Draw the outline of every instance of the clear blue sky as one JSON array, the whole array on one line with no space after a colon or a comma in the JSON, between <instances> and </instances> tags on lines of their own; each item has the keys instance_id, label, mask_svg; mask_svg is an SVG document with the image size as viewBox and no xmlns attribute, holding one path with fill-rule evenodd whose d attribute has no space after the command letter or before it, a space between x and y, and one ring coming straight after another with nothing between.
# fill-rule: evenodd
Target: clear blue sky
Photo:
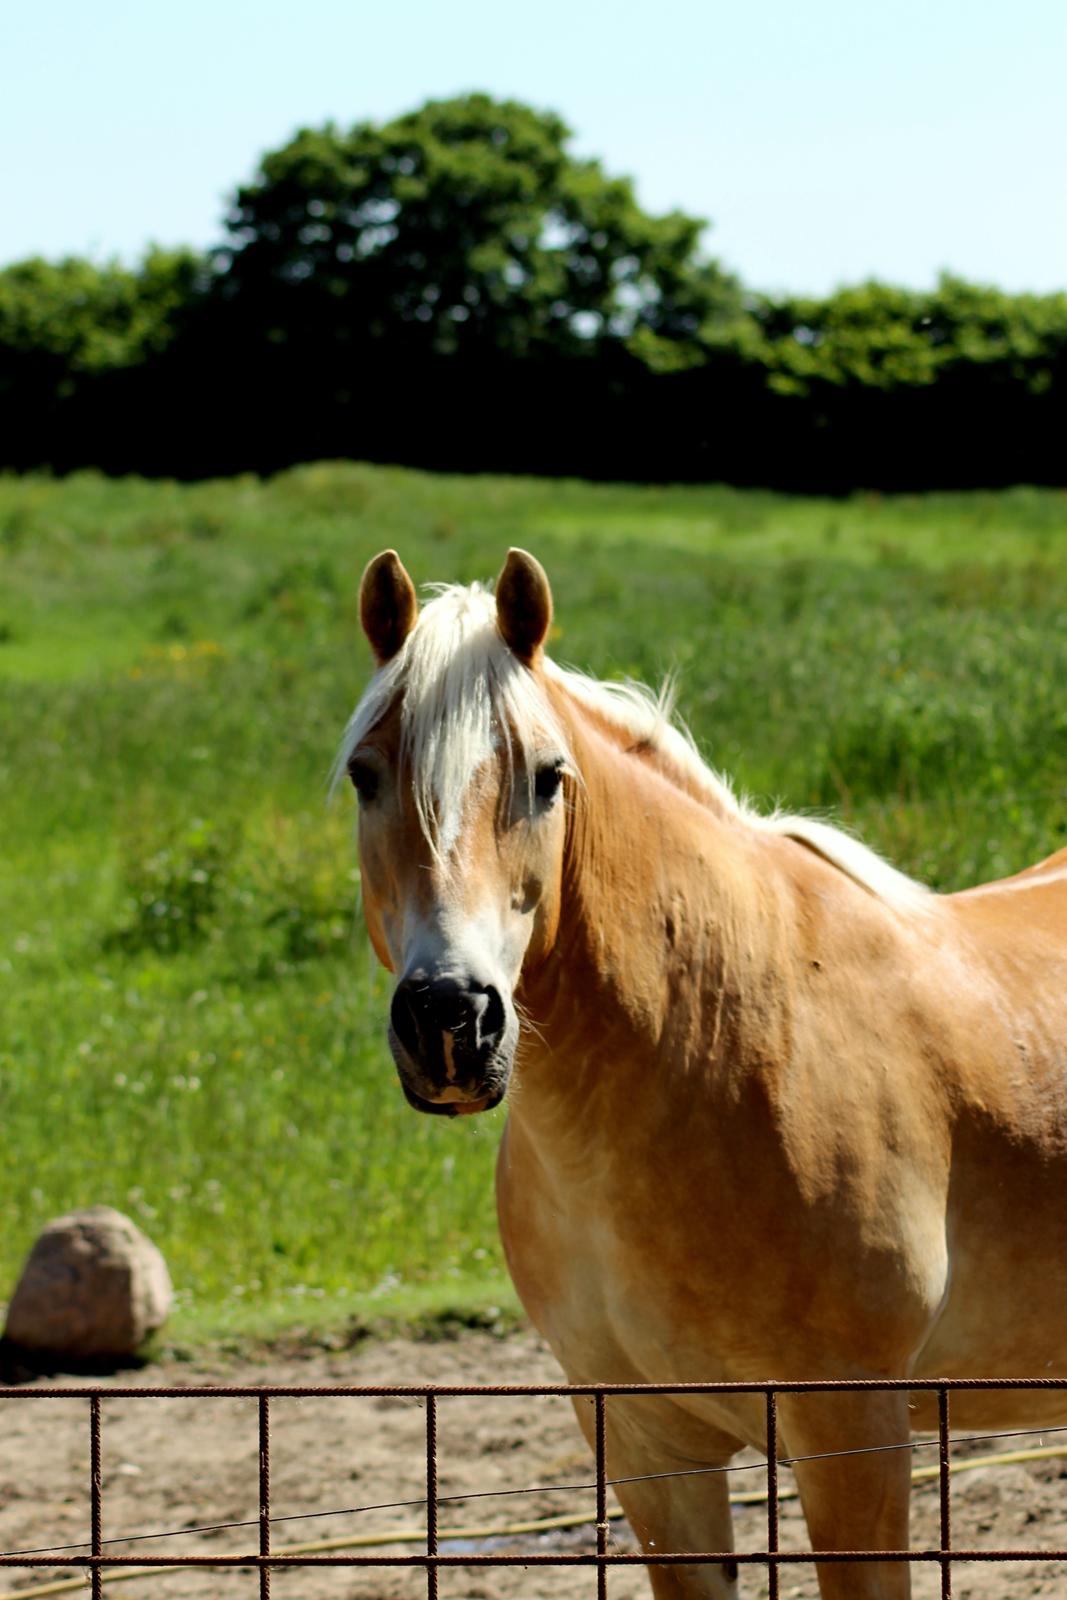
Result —
<instances>
[{"instance_id":1,"label":"clear blue sky","mask_svg":"<svg viewBox=\"0 0 1067 1600\"><path fill-rule=\"evenodd\" d=\"M219 240L223 196L299 125L387 118L429 99L478 88L558 110L576 132L575 148L636 179L641 202L655 210L677 206L715 222L707 247L754 287L815 292L870 276L923 287L943 269L1015 290L1067 288L1067 0L640 0L545 0L525 6L485 0L188 0L180 8L152 0L44 0L7 10L0 32L3 73L0 95L0 263L32 254L135 258L149 241L202 247Z\"/></svg>"}]
</instances>

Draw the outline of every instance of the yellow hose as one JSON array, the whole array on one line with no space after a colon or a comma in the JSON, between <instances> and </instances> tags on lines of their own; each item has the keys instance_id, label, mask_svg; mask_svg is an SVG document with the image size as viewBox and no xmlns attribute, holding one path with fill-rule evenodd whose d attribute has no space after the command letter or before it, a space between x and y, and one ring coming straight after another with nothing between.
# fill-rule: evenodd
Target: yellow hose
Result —
<instances>
[{"instance_id":1,"label":"yellow hose","mask_svg":"<svg viewBox=\"0 0 1067 1600\"><path fill-rule=\"evenodd\" d=\"M340 1550L425 1542L425 1528L398 1528L331 1539L280 1546L272 1553L283 1556L321 1554ZM505 1524L449 1528L440 1532L440 1540L495 1538L545 1532L591 1524L597 1520L594 1513L580 1513ZM1038 1448L973 1457L950 1463L950 1473L955 1474L993 1465L997 1466L1067 1457L1067 1445ZM46 1584L0 1593L0 1600L43 1600L47 1597L84 1590L86 1581L83 1575ZM182 1570L171 1563L150 1567L104 1569L103 1584L112 1584ZM766 1489L741 1492L730 1496L731 1505L758 1504L767 1501ZM939 1465L914 1468L911 1479L915 1484L938 1479L940 1471ZM791 1486L779 1488L779 1501L797 1498L799 1490ZM618 1507L608 1511L609 1520L621 1519L625 1513Z\"/></svg>"}]
</instances>

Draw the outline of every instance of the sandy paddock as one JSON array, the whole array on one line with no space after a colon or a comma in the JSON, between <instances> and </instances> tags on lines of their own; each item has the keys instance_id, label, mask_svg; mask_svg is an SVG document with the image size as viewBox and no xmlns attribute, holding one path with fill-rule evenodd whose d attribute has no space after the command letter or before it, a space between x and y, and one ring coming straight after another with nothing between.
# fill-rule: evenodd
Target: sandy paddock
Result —
<instances>
[{"instance_id":1,"label":"sandy paddock","mask_svg":"<svg viewBox=\"0 0 1067 1600\"><path fill-rule=\"evenodd\" d=\"M392 1399L357 1400L281 1399L273 1403L273 1495L275 1515L294 1518L274 1526L274 1545L422 1526L421 1505L339 1514L345 1508L420 1499L425 1485L424 1421L421 1403ZM258 1451L255 1401L115 1399L104 1403L105 1537L256 1518L258 1502ZM519 1489L526 1492L443 1504L440 1526L488 1526L595 1509L591 1487L549 1493L544 1486L590 1484L591 1462L566 1399L452 1398L439 1401L440 1495ZM142 1384L375 1383L434 1381L462 1383L553 1383L560 1373L534 1336L466 1333L455 1340L370 1342L355 1350L298 1350L240 1362L221 1357L200 1363L169 1362L115 1382ZM88 1405L73 1399L45 1403L14 1399L0 1412L0 1546L4 1551L71 1543L88 1537ZM1067 1546L1067 1463L1066 1459L984 1468L954 1478L955 1540L960 1545L991 1548ZM588 1569L515 1568L443 1570L441 1600L576 1600L596 1595L595 1573ZM273 1574L274 1600L413 1600L426 1594L425 1577L414 1571L301 1570ZM953 1575L955 1600L1033 1600L1067 1595L1067 1564L1027 1562L1010 1566L958 1566ZM255 1600L259 1586L254 1571L153 1574L104 1588L124 1600ZM157 1555L256 1548L253 1527L148 1540L115 1549ZM594 1531L588 1526L564 1534L504 1538L483 1549L578 1550L594 1548ZM930 1484L915 1491L912 1543L937 1542L938 1490ZM738 1549L765 1545L765 1505L736 1510ZM610 1600L648 1600L641 1569L608 1573ZM817 1600L814 1573L800 1566L784 1572L781 1592L798 1600ZM782 1548L803 1548L806 1537L795 1499L782 1504ZM0 1571L0 1592L27 1589L71 1574ZM915 1600L931 1600L940 1593L937 1570L916 1568ZM748 1599L767 1594L765 1574L753 1567L741 1584ZM738 1472L736 1490L762 1488L762 1472ZM970 1447L971 1454L1042 1443L1036 1439ZM624 1524L612 1524L615 1548L633 1549ZM926 1450L915 1453L917 1464L936 1459ZM392 1545L389 1554L419 1548Z\"/></svg>"}]
</instances>

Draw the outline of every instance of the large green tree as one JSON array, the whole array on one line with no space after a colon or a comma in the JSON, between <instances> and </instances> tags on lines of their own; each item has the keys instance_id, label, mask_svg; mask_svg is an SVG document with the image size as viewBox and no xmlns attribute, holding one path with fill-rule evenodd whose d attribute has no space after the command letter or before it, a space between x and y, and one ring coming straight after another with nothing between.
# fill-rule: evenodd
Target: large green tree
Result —
<instances>
[{"instance_id":1,"label":"large green tree","mask_svg":"<svg viewBox=\"0 0 1067 1600\"><path fill-rule=\"evenodd\" d=\"M653 217L638 205L630 179L607 176L597 161L578 159L568 151L570 131L557 115L474 94L427 105L382 126L363 121L346 132L333 125L299 132L288 144L264 157L254 181L238 189L227 214L230 243L219 255L219 290L234 310L275 343L314 338L358 345L387 339L393 351L587 354L610 341L634 340L643 353L695 341L704 326L738 302L735 282L698 253L703 222L678 212Z\"/></svg>"}]
</instances>

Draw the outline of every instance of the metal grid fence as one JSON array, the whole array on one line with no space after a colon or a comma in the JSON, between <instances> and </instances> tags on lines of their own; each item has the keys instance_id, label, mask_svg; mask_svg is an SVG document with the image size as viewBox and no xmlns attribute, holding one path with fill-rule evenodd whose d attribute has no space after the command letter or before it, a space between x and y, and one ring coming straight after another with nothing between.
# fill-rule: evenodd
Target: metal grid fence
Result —
<instances>
[{"instance_id":1,"label":"metal grid fence","mask_svg":"<svg viewBox=\"0 0 1067 1600\"><path fill-rule=\"evenodd\" d=\"M159 1556L107 1555L104 1550L104 1497L102 1473L103 1400L108 1399L250 1399L258 1403L258 1549L243 1552L167 1556L167 1568L257 1568L261 1600L270 1600L272 1570L290 1567L407 1567L425 1571L427 1600L437 1600L439 1570L450 1567L571 1566L594 1568L597 1598L607 1600L607 1573L612 1566L687 1565L763 1566L767 1569L769 1600L778 1600L782 1566L823 1562L938 1563L943 1600L952 1600L952 1563L1067 1560L1066 1549L973 1549L953 1546L950 1466L951 1395L956 1391L1066 1390L1067 1380L932 1379L735 1383L540 1385L301 1385L160 1387L104 1385L96 1386L0 1387L0 1401L82 1399L88 1403L90 1536L88 1553L70 1554L54 1550L0 1553L0 1567L88 1569L92 1600L101 1600L105 1575L110 1568L159 1568ZM794 1463L779 1455L778 1396L785 1395L903 1390L937 1393L940 1513L938 1546L908 1550L784 1551L779 1548L778 1467ZM767 1527L765 1549L748 1551L632 1553L608 1550L607 1402L612 1396L701 1395L763 1395L766 1421ZM438 1473L437 1402L442 1397L584 1397L593 1400L595 1411L596 1552L450 1553L440 1549ZM426 1550L408 1555L356 1554L289 1554L271 1548L271 1401L277 1398L313 1398L398 1398L422 1401L425 1408L426 1468ZM862 1454L895 1446L856 1448L830 1454Z\"/></svg>"}]
</instances>

